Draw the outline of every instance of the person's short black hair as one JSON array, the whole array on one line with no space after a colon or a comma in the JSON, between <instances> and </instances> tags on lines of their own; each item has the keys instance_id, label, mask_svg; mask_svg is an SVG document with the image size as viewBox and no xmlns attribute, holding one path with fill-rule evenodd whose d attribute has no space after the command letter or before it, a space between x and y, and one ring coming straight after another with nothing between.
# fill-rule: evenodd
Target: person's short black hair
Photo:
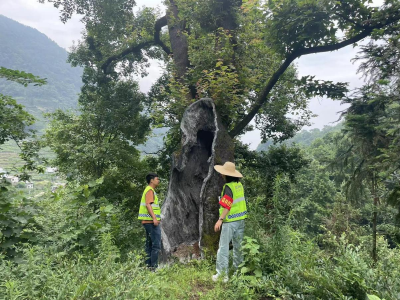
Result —
<instances>
[{"instance_id":1,"label":"person's short black hair","mask_svg":"<svg viewBox=\"0 0 400 300\"><path fill-rule=\"evenodd\" d=\"M148 184L149 184L151 180L157 177L160 177L155 173L150 173L146 175L146 180Z\"/></svg>"},{"instance_id":2,"label":"person's short black hair","mask_svg":"<svg viewBox=\"0 0 400 300\"><path fill-rule=\"evenodd\" d=\"M226 179L226 183L235 182L239 182L240 178L238 177L234 177L226 175L225 174Z\"/></svg>"}]
</instances>

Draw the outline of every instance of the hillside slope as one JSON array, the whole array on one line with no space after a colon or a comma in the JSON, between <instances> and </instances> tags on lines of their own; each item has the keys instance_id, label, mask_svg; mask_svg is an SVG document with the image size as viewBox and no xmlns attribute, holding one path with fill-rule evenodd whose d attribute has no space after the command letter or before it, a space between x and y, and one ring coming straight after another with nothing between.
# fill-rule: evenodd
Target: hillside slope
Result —
<instances>
[{"instance_id":1,"label":"hillside slope","mask_svg":"<svg viewBox=\"0 0 400 300\"><path fill-rule=\"evenodd\" d=\"M0 79L0 93L13 96L17 101L25 106L27 110L37 118L41 118L43 112L49 112L59 108L63 109L76 107L78 95L81 85L82 68L73 68L70 64L66 62L68 54L66 50L57 45L54 41L50 40L47 36L32 28L21 24L4 16L0 15L0 66L32 73L43 78L47 78L48 83L44 86L39 87L35 86L24 87L15 83ZM45 126L39 122L36 127L41 129Z\"/></svg>"},{"instance_id":2,"label":"hillside slope","mask_svg":"<svg viewBox=\"0 0 400 300\"><path fill-rule=\"evenodd\" d=\"M320 138L331 132L337 132L341 130L343 126L342 122L332 126L326 126L322 129L315 128L310 130L303 130L297 133L294 137L283 142L284 144L289 145L295 143L304 146L310 146L315 139ZM267 151L270 146L274 144L272 140L268 140L266 143L262 143L258 145L256 151Z\"/></svg>"}]
</instances>

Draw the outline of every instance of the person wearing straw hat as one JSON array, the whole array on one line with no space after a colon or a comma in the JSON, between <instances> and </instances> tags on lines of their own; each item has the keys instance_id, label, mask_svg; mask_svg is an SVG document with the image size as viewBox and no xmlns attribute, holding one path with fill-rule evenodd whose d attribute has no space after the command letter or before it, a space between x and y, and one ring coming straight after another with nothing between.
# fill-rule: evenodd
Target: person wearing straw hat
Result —
<instances>
[{"instance_id":1,"label":"person wearing straw hat","mask_svg":"<svg viewBox=\"0 0 400 300\"><path fill-rule=\"evenodd\" d=\"M243 257L241 250L241 243L243 239L245 224L245 220L247 217L247 210L243 187L239 180L239 179L243 177L241 173L235 169L235 163L227 162L223 165L215 165L214 168L217 172L221 174L226 183L223 187L219 202L220 206L219 213L219 218L214 227L215 232L222 230L221 233L219 243L219 248L217 254L216 268L217 274L212 276L212 281L217 281L219 277L224 276L223 281L228 282L229 248L229 244L232 240L233 248L233 266L235 270L242 263Z\"/></svg>"}]
</instances>

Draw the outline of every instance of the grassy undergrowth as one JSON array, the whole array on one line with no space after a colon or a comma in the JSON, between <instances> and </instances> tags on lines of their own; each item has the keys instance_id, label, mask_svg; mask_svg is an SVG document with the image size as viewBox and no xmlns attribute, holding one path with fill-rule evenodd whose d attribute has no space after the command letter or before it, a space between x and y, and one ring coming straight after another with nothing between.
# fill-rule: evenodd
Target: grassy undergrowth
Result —
<instances>
[{"instance_id":1,"label":"grassy undergrowth","mask_svg":"<svg viewBox=\"0 0 400 300\"><path fill-rule=\"evenodd\" d=\"M143 255L137 252L131 252L123 261L109 234L103 234L96 256L92 253L83 254L75 252L72 256L62 252L53 252L37 246L24 249L24 260L18 264L5 260L0 260L0 299L188 299L345 299L397 299L400 295L398 263L400 263L400 252L396 249L388 249L383 240L380 246L381 260L375 266L363 250L348 244L342 236L334 252L318 250L315 244L309 241L303 241L295 232L288 234L288 242L279 246L272 240L262 253L249 249L262 258L262 276L258 277L253 272L231 276L228 283L212 282L211 277L215 270L214 257L182 264L177 262L166 265L153 272L143 266ZM247 254L245 264L249 270L254 256ZM376 295L375 298L368 298L368 295Z\"/></svg>"},{"instance_id":2,"label":"grassy undergrowth","mask_svg":"<svg viewBox=\"0 0 400 300\"><path fill-rule=\"evenodd\" d=\"M99 256L91 259L78 254L68 258L61 253L50 255L44 255L43 249L34 247L25 250L25 262L17 265L3 260L0 264L0 299L7 299L155 299L215 299L228 296L226 284L219 282L215 283L210 280L215 268L215 264L211 260L193 261L185 265L178 263L167 265L151 273L143 264L143 256L131 253L125 262L119 261L119 253L110 241L109 236L105 234ZM235 298L232 293L230 298Z\"/></svg>"}]
</instances>

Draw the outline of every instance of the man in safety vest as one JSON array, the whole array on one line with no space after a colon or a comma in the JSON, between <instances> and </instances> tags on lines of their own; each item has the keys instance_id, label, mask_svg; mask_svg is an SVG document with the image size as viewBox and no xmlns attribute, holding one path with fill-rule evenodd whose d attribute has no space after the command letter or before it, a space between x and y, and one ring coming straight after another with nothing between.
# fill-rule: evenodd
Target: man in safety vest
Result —
<instances>
[{"instance_id":1,"label":"man in safety vest","mask_svg":"<svg viewBox=\"0 0 400 300\"><path fill-rule=\"evenodd\" d=\"M212 276L212 281L217 281L220 276L224 275L223 281L228 282L229 248L229 244L232 240L233 246L233 266L236 270L243 260L243 256L241 250L241 243L243 239L245 224L244 218L245 220L247 217L247 210L243 187L238 179L243 177L241 173L236 170L233 162L227 162L223 165L218 165L214 166L215 170L222 175L226 183L223 187L219 203L220 205L219 218L214 227L215 232L219 231L222 227L217 255L216 268L217 274Z\"/></svg>"},{"instance_id":2,"label":"man in safety vest","mask_svg":"<svg viewBox=\"0 0 400 300\"><path fill-rule=\"evenodd\" d=\"M141 220L146 232L146 242L145 249L147 256L146 262L147 266L154 270L158 264L158 256L161 249L161 231L160 229L161 213L157 195L154 189L160 184L160 180L157 174L153 173L149 173L146 178L148 185L145 189L142 195L140 206L139 210L138 219Z\"/></svg>"}]
</instances>

